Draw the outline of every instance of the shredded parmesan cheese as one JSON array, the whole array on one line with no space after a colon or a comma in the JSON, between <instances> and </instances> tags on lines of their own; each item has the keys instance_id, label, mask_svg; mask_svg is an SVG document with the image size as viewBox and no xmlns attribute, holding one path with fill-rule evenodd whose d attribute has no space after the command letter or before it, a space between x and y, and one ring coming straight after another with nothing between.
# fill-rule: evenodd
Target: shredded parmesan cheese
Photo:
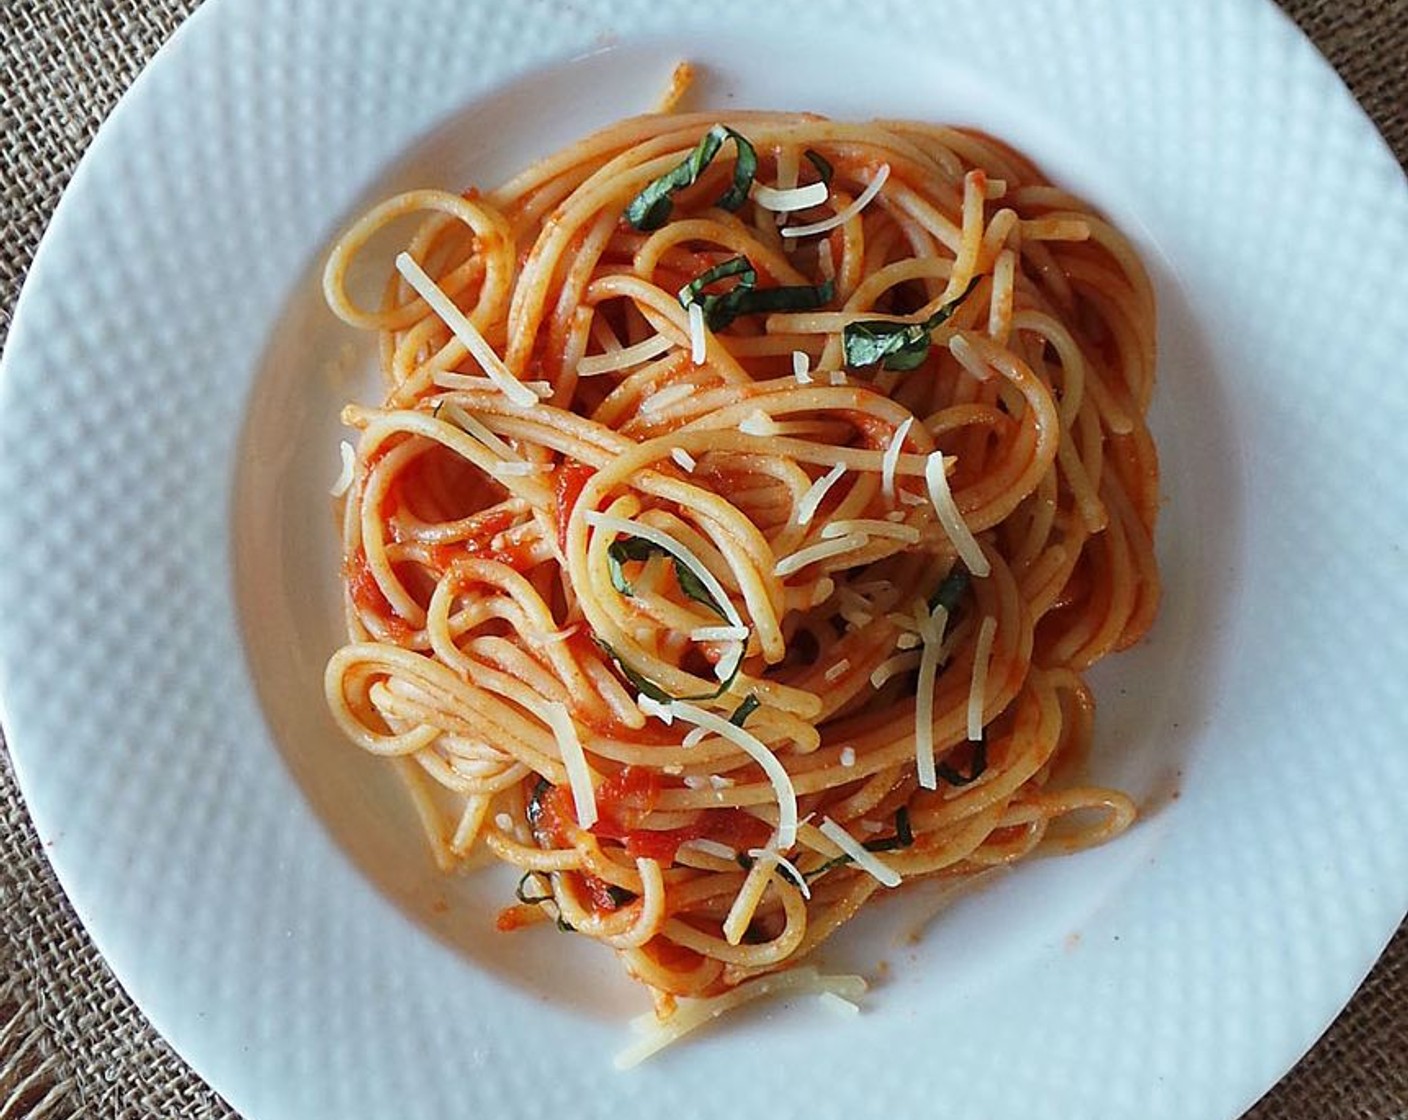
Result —
<instances>
[{"instance_id":1,"label":"shredded parmesan cheese","mask_svg":"<svg viewBox=\"0 0 1408 1120\"><path fill-rule=\"evenodd\" d=\"M943 455L935 451L928 457L925 467L925 476L930 498L941 525L953 544L959 556L974 576L985 577L990 574L991 566L976 539L964 521L951 492L946 475Z\"/></svg>"},{"instance_id":2,"label":"shredded parmesan cheese","mask_svg":"<svg viewBox=\"0 0 1408 1120\"><path fill-rule=\"evenodd\" d=\"M342 497L349 489L354 479L355 459L355 452L350 442L344 440L340 442L341 469L338 477L330 491L332 497Z\"/></svg>"},{"instance_id":3,"label":"shredded parmesan cheese","mask_svg":"<svg viewBox=\"0 0 1408 1120\"><path fill-rule=\"evenodd\" d=\"M807 385L812 384L814 380L809 372L810 366L809 356L804 351L794 350L792 354L792 362L794 379L800 384Z\"/></svg>"},{"instance_id":4,"label":"shredded parmesan cheese","mask_svg":"<svg viewBox=\"0 0 1408 1120\"><path fill-rule=\"evenodd\" d=\"M831 991L823 991L818 997L818 1002L829 1010L836 1014L848 1017L858 1016L861 1010L859 1005Z\"/></svg>"},{"instance_id":5,"label":"shredded parmesan cheese","mask_svg":"<svg viewBox=\"0 0 1408 1120\"><path fill-rule=\"evenodd\" d=\"M697 465L697 461L689 452L682 448L674 448L671 452L671 457L675 463L688 473L693 473Z\"/></svg>"},{"instance_id":6,"label":"shredded parmesan cheese","mask_svg":"<svg viewBox=\"0 0 1408 1120\"><path fill-rule=\"evenodd\" d=\"M915 731L915 746L918 782L922 788L937 789L937 778L933 732L933 709L935 685L941 652L942 632L947 622L947 610L941 606L931 613L926 604L920 603L916 605L916 616L920 618L919 636L922 644L916 688Z\"/></svg>"},{"instance_id":7,"label":"shredded parmesan cheese","mask_svg":"<svg viewBox=\"0 0 1408 1120\"><path fill-rule=\"evenodd\" d=\"M825 541L809 546L778 560L774 566L774 574L779 577L784 577L802 569L813 563L862 548L868 543L870 537L860 534L850 534L839 538Z\"/></svg>"},{"instance_id":8,"label":"shredded parmesan cheese","mask_svg":"<svg viewBox=\"0 0 1408 1120\"><path fill-rule=\"evenodd\" d=\"M804 526L810 523L826 494L840 479L847 469L843 463L837 463L824 475L814 481L800 500L797 507L797 524Z\"/></svg>"},{"instance_id":9,"label":"shredded parmesan cheese","mask_svg":"<svg viewBox=\"0 0 1408 1120\"><path fill-rule=\"evenodd\" d=\"M853 747L847 746L842 748L839 758L841 766L848 768L854 767L856 760L856 753Z\"/></svg>"},{"instance_id":10,"label":"shredded parmesan cheese","mask_svg":"<svg viewBox=\"0 0 1408 1120\"><path fill-rule=\"evenodd\" d=\"M717 996L706 999L681 999L672 1015L662 1021L650 1012L633 1022L646 1034L614 1058L615 1068L622 1070L632 1068L674 1042L739 1007L771 995L832 992L844 999L857 1000L867 989L867 983L862 977L854 975L822 975L811 965L762 976Z\"/></svg>"},{"instance_id":11,"label":"shredded parmesan cheese","mask_svg":"<svg viewBox=\"0 0 1408 1120\"><path fill-rule=\"evenodd\" d=\"M435 282L408 253L403 252L396 257L396 268L417 293L451 330L501 391L515 404L525 407L538 404L538 396L512 373L473 324Z\"/></svg>"},{"instance_id":12,"label":"shredded parmesan cheese","mask_svg":"<svg viewBox=\"0 0 1408 1120\"><path fill-rule=\"evenodd\" d=\"M707 354L707 339L703 308L699 303L690 303L688 310L688 321L691 346L691 360L694 365L701 365L705 362Z\"/></svg>"},{"instance_id":13,"label":"shredded parmesan cheese","mask_svg":"<svg viewBox=\"0 0 1408 1120\"><path fill-rule=\"evenodd\" d=\"M720 842L706 838L697 838L686 842L680 845L679 851L691 851L729 861L734 861L738 853L732 848ZM689 784L688 778L685 784Z\"/></svg>"},{"instance_id":14,"label":"shredded parmesan cheese","mask_svg":"<svg viewBox=\"0 0 1408 1120\"><path fill-rule=\"evenodd\" d=\"M796 238L827 232L844 224L863 211L866 206L878 195L890 175L890 167L887 162L880 166L871 182L850 204L829 218L803 226L787 227L780 231L782 236Z\"/></svg>"},{"instance_id":15,"label":"shredded parmesan cheese","mask_svg":"<svg viewBox=\"0 0 1408 1120\"><path fill-rule=\"evenodd\" d=\"M649 360L669 350L674 343L662 334L657 334L631 346L583 358L577 365L577 376L586 378L626 369Z\"/></svg>"},{"instance_id":16,"label":"shredded parmesan cheese","mask_svg":"<svg viewBox=\"0 0 1408 1120\"><path fill-rule=\"evenodd\" d=\"M574 723L565 705L559 702L550 702L544 705L543 711L554 733L568 776L578 823L582 829L590 829L599 818L591 772Z\"/></svg>"},{"instance_id":17,"label":"shredded parmesan cheese","mask_svg":"<svg viewBox=\"0 0 1408 1120\"><path fill-rule=\"evenodd\" d=\"M992 649L997 627L997 620L991 616L985 616L981 624L975 646L973 672L967 708L967 736L970 741L979 741L982 737L986 688Z\"/></svg>"},{"instance_id":18,"label":"shredded parmesan cheese","mask_svg":"<svg viewBox=\"0 0 1408 1120\"><path fill-rule=\"evenodd\" d=\"M807 209L824 204L830 195L828 185L821 181L804 186L787 189L778 189L754 182L751 192L752 199L761 207L768 210L783 213Z\"/></svg>"},{"instance_id":19,"label":"shredded parmesan cheese","mask_svg":"<svg viewBox=\"0 0 1408 1120\"><path fill-rule=\"evenodd\" d=\"M884 885L892 888L898 886L902 881L900 875L857 841L840 825L828 817L824 817L818 830L851 858L857 867L867 872Z\"/></svg>"},{"instance_id":20,"label":"shredded parmesan cheese","mask_svg":"<svg viewBox=\"0 0 1408 1120\"><path fill-rule=\"evenodd\" d=\"M844 519L831 522L822 529L820 535L823 539L832 539L854 533L860 533L868 536L893 538L909 543L919 543L920 533L916 527L892 522L888 520L868 519Z\"/></svg>"},{"instance_id":21,"label":"shredded parmesan cheese","mask_svg":"<svg viewBox=\"0 0 1408 1120\"><path fill-rule=\"evenodd\" d=\"M722 682L730 679L736 671L745 651L743 643L739 642L731 644L724 654L719 658L714 667L714 672L717 679Z\"/></svg>"},{"instance_id":22,"label":"shredded parmesan cheese","mask_svg":"<svg viewBox=\"0 0 1408 1120\"><path fill-rule=\"evenodd\" d=\"M882 492L887 502L893 503L895 496L895 474L898 461L908 432L914 422L914 417L910 416L896 429L890 442L882 456Z\"/></svg>"},{"instance_id":23,"label":"shredded parmesan cheese","mask_svg":"<svg viewBox=\"0 0 1408 1120\"><path fill-rule=\"evenodd\" d=\"M739 431L749 435L762 436L773 436L778 434L777 424L764 410L758 409L749 413L739 424Z\"/></svg>"},{"instance_id":24,"label":"shredded parmesan cheese","mask_svg":"<svg viewBox=\"0 0 1408 1120\"><path fill-rule=\"evenodd\" d=\"M846 384L846 375L844 370L837 369L830 371L828 376L829 384L833 386L842 386Z\"/></svg>"},{"instance_id":25,"label":"shredded parmesan cheese","mask_svg":"<svg viewBox=\"0 0 1408 1120\"><path fill-rule=\"evenodd\" d=\"M637 705L640 711L646 715L658 718L668 726L673 724L674 718L674 713L672 708L669 704L658 701L651 697L641 693L637 698Z\"/></svg>"},{"instance_id":26,"label":"shredded parmesan cheese","mask_svg":"<svg viewBox=\"0 0 1408 1120\"><path fill-rule=\"evenodd\" d=\"M507 812L499 812L495 818L495 824L500 831L507 832L513 831L514 825L513 819Z\"/></svg>"},{"instance_id":27,"label":"shredded parmesan cheese","mask_svg":"<svg viewBox=\"0 0 1408 1120\"><path fill-rule=\"evenodd\" d=\"M804 898L810 899L811 893L809 885L800 871L793 863L773 848L754 848L749 850L747 854L755 860L765 861L782 869L799 889Z\"/></svg>"},{"instance_id":28,"label":"shredded parmesan cheese","mask_svg":"<svg viewBox=\"0 0 1408 1120\"><path fill-rule=\"evenodd\" d=\"M690 632L689 636L692 641L700 642L715 641L746 641L749 634L747 628L740 626L710 626L696 628Z\"/></svg>"},{"instance_id":29,"label":"shredded parmesan cheese","mask_svg":"<svg viewBox=\"0 0 1408 1120\"><path fill-rule=\"evenodd\" d=\"M823 675L826 683L833 683L843 677L850 668L850 660L843 658L827 668Z\"/></svg>"},{"instance_id":30,"label":"shredded parmesan cheese","mask_svg":"<svg viewBox=\"0 0 1408 1120\"><path fill-rule=\"evenodd\" d=\"M788 851L795 845L798 822L798 813L795 789L785 768L764 743L749 732L718 715L683 701L674 701L670 706L678 718L726 739L745 752L761 767L773 786L779 806L779 822L777 828L777 846L780 851Z\"/></svg>"}]
</instances>

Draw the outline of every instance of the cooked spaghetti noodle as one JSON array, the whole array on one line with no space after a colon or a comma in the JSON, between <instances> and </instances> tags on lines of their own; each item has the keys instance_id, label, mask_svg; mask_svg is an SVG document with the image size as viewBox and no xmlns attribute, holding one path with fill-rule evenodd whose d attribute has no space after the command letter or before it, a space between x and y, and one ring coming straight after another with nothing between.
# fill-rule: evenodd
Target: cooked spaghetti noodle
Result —
<instances>
[{"instance_id":1,"label":"cooked spaghetti noodle","mask_svg":"<svg viewBox=\"0 0 1408 1120\"><path fill-rule=\"evenodd\" d=\"M543 161L491 193L417 190L377 205L342 237L326 266L327 300L346 322L379 333L385 402L344 409L361 442L345 479L344 558L349 641L327 665L327 703L350 739L400 768L440 865L449 871L486 852L522 871L517 900L498 917L503 930L547 920L612 946L666 1015L677 997L712 997L801 961L878 892L926 878L962 879L1043 851L1068 851L1114 837L1135 818L1127 795L1080 782L1095 709L1081 672L1146 632L1160 597L1152 540L1158 497L1156 453L1144 420L1154 382L1154 305L1150 283L1125 238L1010 147L979 132L900 121L845 124L807 115L743 112L627 119ZM344 286L350 260L390 221L424 212L374 310L356 306Z\"/></svg>"}]
</instances>

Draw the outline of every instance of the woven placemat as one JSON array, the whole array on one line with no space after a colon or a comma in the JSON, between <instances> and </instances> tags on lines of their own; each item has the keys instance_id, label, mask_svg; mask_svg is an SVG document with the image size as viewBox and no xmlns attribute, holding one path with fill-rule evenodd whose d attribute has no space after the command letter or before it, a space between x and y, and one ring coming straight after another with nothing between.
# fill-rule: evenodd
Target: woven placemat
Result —
<instances>
[{"instance_id":1,"label":"woven placemat","mask_svg":"<svg viewBox=\"0 0 1408 1120\"><path fill-rule=\"evenodd\" d=\"M236 1115L169 1049L126 996L85 934L57 884L19 796L6 752L0 751L0 1120L65 1120L71 1116L185 1120ZM0 0L0 347L7 334L15 300L41 235L82 152L137 73L200 0ZM1356 997L1316 1047L1246 1117L1251 1120L1408 1120L1408 924L1398 934ZM1389 141L1401 163L1408 162L1408 0L1282 0L1282 5L1325 53Z\"/></svg>"}]
</instances>

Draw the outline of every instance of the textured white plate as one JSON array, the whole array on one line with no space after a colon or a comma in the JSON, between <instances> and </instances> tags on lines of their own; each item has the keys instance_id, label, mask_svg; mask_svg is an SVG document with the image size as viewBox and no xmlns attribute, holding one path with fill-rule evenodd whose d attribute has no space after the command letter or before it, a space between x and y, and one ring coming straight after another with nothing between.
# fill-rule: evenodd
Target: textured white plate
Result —
<instances>
[{"instance_id":1,"label":"textured white plate","mask_svg":"<svg viewBox=\"0 0 1408 1120\"><path fill-rule=\"evenodd\" d=\"M20 779L55 867L99 945L159 1030L251 1120L316 1117L857 1115L1234 1117L1290 1066L1345 1002L1408 907L1408 559L1408 377L1408 189L1391 156L1326 65L1270 5L1256 0L985 0L857 5L834 0L476 3L465 0L214 0L164 50L100 134L57 214L22 298L0 380L0 694ZM435 876L382 769L338 742L319 698L321 663L337 640L336 548L325 489L337 470L337 405L361 385L369 350L321 311L313 277L331 236L362 204L404 184L492 184L529 159L650 102L681 55L706 67L698 102L961 120L1006 136L1113 215L1146 250L1162 296L1162 378L1154 420L1168 474L1160 553L1169 577L1165 613L1148 643L1100 671L1099 771L1146 799L1146 819L1113 847L1025 868L965 900L912 944L915 905L881 906L827 953L827 965L886 971L859 1019L837 1019L804 1005L767 1007L623 1077L608 1064L641 1000L607 954L545 930L504 938L488 929L501 881Z\"/></svg>"}]
</instances>

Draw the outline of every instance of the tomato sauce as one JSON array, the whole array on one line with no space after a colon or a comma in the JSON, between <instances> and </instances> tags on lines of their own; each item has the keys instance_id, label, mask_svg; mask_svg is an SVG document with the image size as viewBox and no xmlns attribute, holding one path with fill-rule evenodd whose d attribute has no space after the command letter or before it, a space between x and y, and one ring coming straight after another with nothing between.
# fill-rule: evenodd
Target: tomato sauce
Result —
<instances>
[{"instance_id":1,"label":"tomato sauce","mask_svg":"<svg viewBox=\"0 0 1408 1120\"><path fill-rule=\"evenodd\" d=\"M568 522L587 482L596 472L595 468L573 459L564 459L554 473L554 489L558 530L558 544L564 555L567 547L566 539Z\"/></svg>"},{"instance_id":2,"label":"tomato sauce","mask_svg":"<svg viewBox=\"0 0 1408 1120\"><path fill-rule=\"evenodd\" d=\"M359 548L355 554L344 561L343 573L350 597L360 612L376 617L382 623L389 637L395 641L405 640L414 632L414 628L396 612L382 591L370 569L364 550Z\"/></svg>"}]
</instances>

